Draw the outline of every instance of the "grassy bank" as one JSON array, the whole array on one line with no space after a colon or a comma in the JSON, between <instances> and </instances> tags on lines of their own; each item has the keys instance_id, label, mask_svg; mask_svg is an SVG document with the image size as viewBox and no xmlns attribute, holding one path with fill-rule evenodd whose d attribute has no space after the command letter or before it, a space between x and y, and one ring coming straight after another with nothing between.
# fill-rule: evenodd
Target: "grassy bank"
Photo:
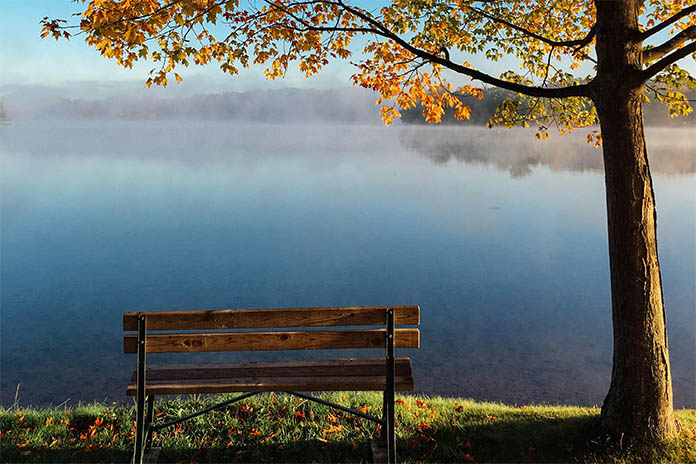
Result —
<instances>
[{"instance_id":1,"label":"grassy bank","mask_svg":"<svg viewBox=\"0 0 696 464\"><path fill-rule=\"evenodd\" d=\"M593 408L538 406L516 407L458 399L399 396L397 410L397 449L400 460L408 462L598 462L607 463L649 462L696 462L696 410L680 410L677 414L683 428L680 437L665 443L629 443L604 437L598 428L599 411ZM374 424L339 411L284 395L263 395L246 400L227 409L202 416L155 435L155 446L161 447L160 462L357 462L370 460L369 441L378 437ZM72 408L24 409L0 409L0 451L2 462L127 462L132 452L134 409L113 405L93 404ZM196 397L159 402L156 407L158 419L172 419L219 401L219 397ZM339 393L321 395L326 399L379 415L381 408L381 395L372 393Z\"/></svg>"}]
</instances>

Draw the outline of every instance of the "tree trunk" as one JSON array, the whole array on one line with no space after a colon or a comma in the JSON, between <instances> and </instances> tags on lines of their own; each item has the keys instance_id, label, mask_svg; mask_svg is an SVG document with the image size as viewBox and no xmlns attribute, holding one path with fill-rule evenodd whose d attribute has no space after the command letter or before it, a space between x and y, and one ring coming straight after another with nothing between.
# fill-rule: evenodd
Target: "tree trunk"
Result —
<instances>
[{"instance_id":1,"label":"tree trunk","mask_svg":"<svg viewBox=\"0 0 696 464\"><path fill-rule=\"evenodd\" d=\"M656 238L656 216L653 189L643 131L642 95L635 93L625 98L614 95L609 106L599 112L603 137L611 285L614 342L613 369L610 389L602 407L602 423L612 432L629 436L648 436L665 437L674 433L676 425L673 413L673 397L662 289Z\"/></svg>"},{"instance_id":2,"label":"tree trunk","mask_svg":"<svg viewBox=\"0 0 696 464\"><path fill-rule=\"evenodd\" d=\"M598 70L593 89L593 98L599 116L603 140L611 284L614 345L611 385L602 408L602 423L610 433L632 437L650 437L664 438L674 434L677 426L673 411L673 397L661 279L656 238L656 214L652 181L648 163L643 124L643 83L638 81L638 74L642 68L642 44L637 41L639 2L635 0L597 0L597 46Z\"/></svg>"}]
</instances>

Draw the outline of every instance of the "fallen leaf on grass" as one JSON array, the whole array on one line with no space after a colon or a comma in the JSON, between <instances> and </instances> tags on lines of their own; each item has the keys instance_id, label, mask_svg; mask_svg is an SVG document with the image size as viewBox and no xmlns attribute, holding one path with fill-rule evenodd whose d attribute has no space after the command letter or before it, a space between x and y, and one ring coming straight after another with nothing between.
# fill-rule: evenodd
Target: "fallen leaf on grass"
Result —
<instances>
[{"instance_id":1,"label":"fallen leaf on grass","mask_svg":"<svg viewBox=\"0 0 696 464\"><path fill-rule=\"evenodd\" d=\"M460 442L457 446L463 448L463 449L467 449L471 447L471 445L469 441L464 442Z\"/></svg>"},{"instance_id":2,"label":"fallen leaf on grass","mask_svg":"<svg viewBox=\"0 0 696 464\"><path fill-rule=\"evenodd\" d=\"M455 409L456 412L462 412L463 408L463 407L461 404L459 407L458 405Z\"/></svg>"},{"instance_id":3,"label":"fallen leaf on grass","mask_svg":"<svg viewBox=\"0 0 696 464\"><path fill-rule=\"evenodd\" d=\"M322 432L322 436L326 436L326 434L330 433L334 433L339 432L343 430L343 426L339 424L340 425L331 426L327 429L323 429Z\"/></svg>"},{"instance_id":4,"label":"fallen leaf on grass","mask_svg":"<svg viewBox=\"0 0 696 464\"><path fill-rule=\"evenodd\" d=\"M469 454L468 453L463 456L463 457L465 461L472 462L476 462L474 458Z\"/></svg>"}]
</instances>

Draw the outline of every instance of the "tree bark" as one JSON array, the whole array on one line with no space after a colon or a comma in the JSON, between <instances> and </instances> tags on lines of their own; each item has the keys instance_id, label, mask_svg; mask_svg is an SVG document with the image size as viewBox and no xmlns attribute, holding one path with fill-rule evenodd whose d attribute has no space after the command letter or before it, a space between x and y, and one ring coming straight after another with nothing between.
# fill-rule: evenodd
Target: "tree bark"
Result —
<instances>
[{"instance_id":1,"label":"tree bark","mask_svg":"<svg viewBox=\"0 0 696 464\"><path fill-rule=\"evenodd\" d=\"M658 257L656 234L657 222L653 188L645 142L643 122L643 84L636 78L642 67L641 44L638 38L638 0L597 0L597 42L598 72L593 87L593 99L598 112L603 139L610 267L614 342L613 368L610 388L602 408L602 423L610 433L632 437L648 437L665 438L674 434L678 428L673 411L673 398L660 267Z\"/></svg>"}]
</instances>

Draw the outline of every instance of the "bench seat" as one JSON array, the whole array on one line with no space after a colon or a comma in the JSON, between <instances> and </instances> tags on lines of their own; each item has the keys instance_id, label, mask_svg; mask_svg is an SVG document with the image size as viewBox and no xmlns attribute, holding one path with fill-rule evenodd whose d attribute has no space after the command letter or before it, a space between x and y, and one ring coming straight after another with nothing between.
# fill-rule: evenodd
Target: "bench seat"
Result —
<instances>
[{"instance_id":1,"label":"bench seat","mask_svg":"<svg viewBox=\"0 0 696 464\"><path fill-rule=\"evenodd\" d=\"M160 365L147 368L145 391L146 395L275 391L384 391L386 387L386 358L362 358L353 359L239 363L227 363L184 365ZM414 391L414 384L410 358L395 358L395 391ZM135 396L137 391L135 371L126 390L126 395Z\"/></svg>"}]
</instances>

